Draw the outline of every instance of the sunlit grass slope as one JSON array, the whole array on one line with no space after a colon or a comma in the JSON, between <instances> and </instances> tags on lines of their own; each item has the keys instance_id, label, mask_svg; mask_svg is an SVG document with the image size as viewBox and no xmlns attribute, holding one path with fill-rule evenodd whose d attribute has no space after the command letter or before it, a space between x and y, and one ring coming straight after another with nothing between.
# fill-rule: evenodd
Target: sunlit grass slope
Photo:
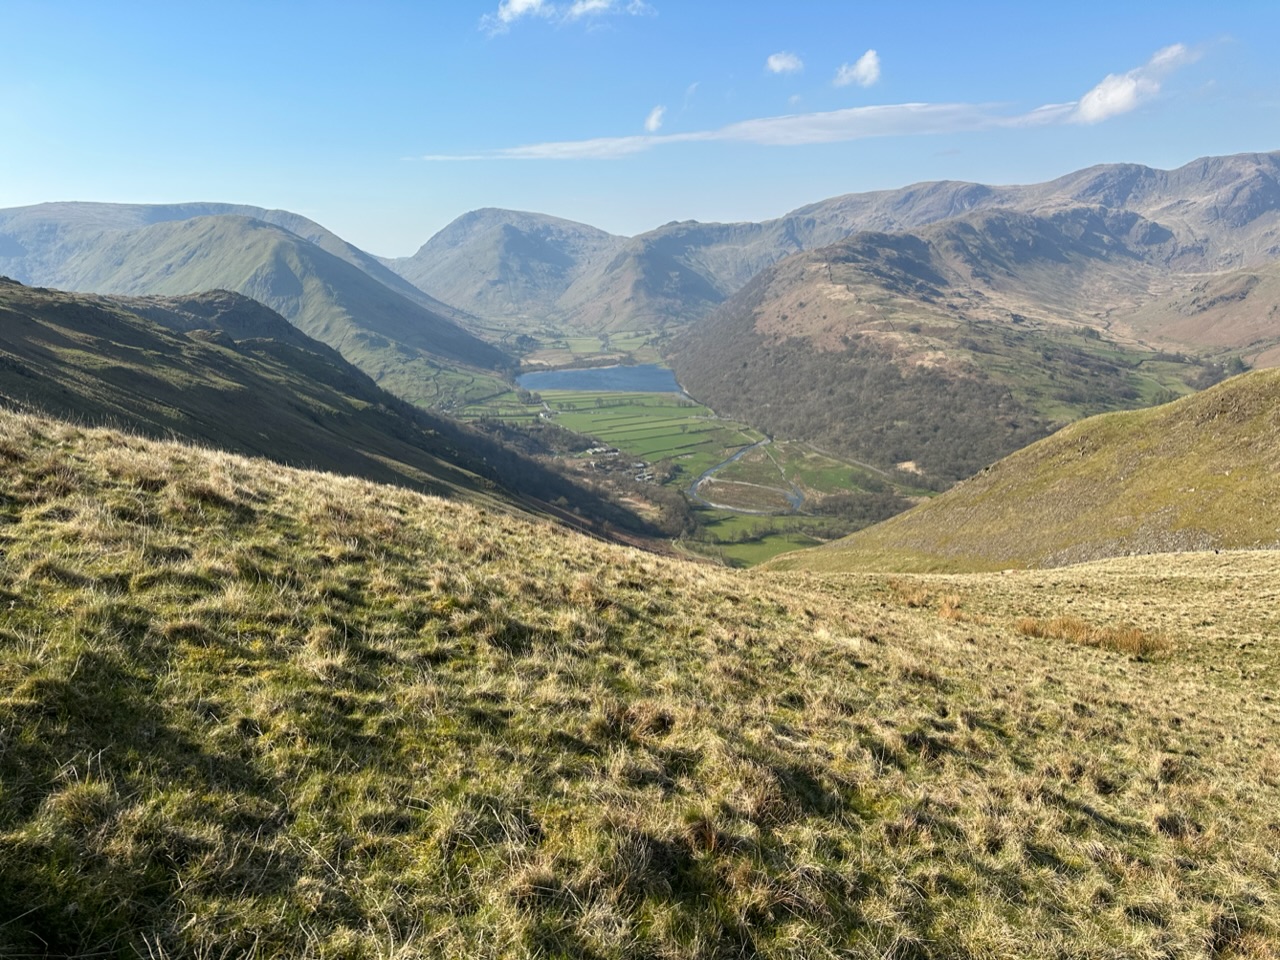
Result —
<instances>
[{"instance_id":1,"label":"sunlit grass slope","mask_svg":"<svg viewBox=\"0 0 1280 960\"><path fill-rule=\"evenodd\" d=\"M912 510L822 548L778 558L778 568L821 570L994 570L1011 567L1054 566L1111 556L1169 551L1276 547L1280 538L1280 370L1244 374L1202 392L1156 408L1098 416L1075 424L1010 456L944 494Z\"/></svg>"},{"instance_id":2,"label":"sunlit grass slope","mask_svg":"<svg viewBox=\"0 0 1280 960\"><path fill-rule=\"evenodd\" d=\"M1257 553L996 577L815 577L734 573L613 547L546 525L397 488L0 413L0 955L135 957L1275 957L1280 936L1280 738L1277 555ZM1071 614L1091 629L1058 639L1023 628ZM1140 656L1113 649L1125 628L1156 639Z\"/></svg>"},{"instance_id":3,"label":"sunlit grass slope","mask_svg":"<svg viewBox=\"0 0 1280 960\"><path fill-rule=\"evenodd\" d=\"M442 415L416 409L383 390L334 350L306 336L269 308L228 290L170 298L125 298L33 288L0 277L0 403L89 424L109 424L148 436L175 438L293 465L350 474L443 495L497 503L516 500L535 509L562 496L580 508L587 522L607 520L633 530L641 525L632 517L554 471Z\"/></svg>"}]
</instances>

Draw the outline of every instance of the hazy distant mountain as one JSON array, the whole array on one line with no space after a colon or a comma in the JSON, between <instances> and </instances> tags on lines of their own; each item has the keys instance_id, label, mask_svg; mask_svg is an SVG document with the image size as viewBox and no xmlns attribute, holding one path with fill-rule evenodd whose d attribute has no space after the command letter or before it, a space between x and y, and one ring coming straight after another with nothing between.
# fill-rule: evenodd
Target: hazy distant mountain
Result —
<instances>
[{"instance_id":1,"label":"hazy distant mountain","mask_svg":"<svg viewBox=\"0 0 1280 960\"><path fill-rule=\"evenodd\" d=\"M416 286L486 319L539 319L557 314L559 298L589 269L610 260L627 240L589 226L545 215L487 208L464 214L436 234L412 256L384 262Z\"/></svg>"},{"instance_id":2,"label":"hazy distant mountain","mask_svg":"<svg viewBox=\"0 0 1280 960\"><path fill-rule=\"evenodd\" d=\"M469 320L468 314L431 297L386 267L378 258L354 246L314 221L292 212L240 204L214 203L145 204L118 204L83 202L57 202L0 211L0 273L15 276L53 273L66 258L67 249L94 243L93 236L103 231L129 230L154 224L210 216L242 216L279 226L354 266L399 293L456 322ZM57 242L49 243L49 236L57 236Z\"/></svg>"},{"instance_id":3,"label":"hazy distant mountain","mask_svg":"<svg viewBox=\"0 0 1280 960\"><path fill-rule=\"evenodd\" d=\"M672 223L629 239L613 237L585 226L528 214L486 210L464 216L433 238L413 258L389 263L420 287L470 312L491 319L518 317L589 329L666 326L696 319L736 292L761 270L795 253L826 246L860 231L900 232L977 211L1002 209L1045 214L1077 205L1135 212L1172 235L1163 265L1182 271L1212 271L1257 265L1280 255L1280 152L1200 159L1170 172L1130 164L1098 165L1040 185L994 186L948 181L918 184L895 190L845 195L804 206L780 218L759 223Z\"/></svg>"},{"instance_id":4,"label":"hazy distant mountain","mask_svg":"<svg viewBox=\"0 0 1280 960\"><path fill-rule=\"evenodd\" d=\"M50 204L0 211L0 270L25 282L73 290L110 293L178 295L220 288L241 292L277 310L307 334L330 345L385 386L409 400L429 404L437 395L433 381L442 363L492 369L505 363L504 354L424 304L432 302L422 294L405 295L393 288L409 286L370 257L302 217L277 211L258 211L310 233L311 240L278 223L226 212L226 206L195 204L165 207L123 206L104 204Z\"/></svg>"},{"instance_id":5,"label":"hazy distant mountain","mask_svg":"<svg viewBox=\"0 0 1280 960\"><path fill-rule=\"evenodd\" d=\"M1157 354L1108 329L1111 314L1124 315L1168 287L1165 263L1178 246L1172 232L1131 212L1071 204L1042 215L988 209L901 233L864 232L824 248L795 255L762 272L741 291L670 344L669 359L687 390L722 413L744 419L768 431L818 442L849 455L887 465L903 463L934 484L961 479L1066 421L1106 410L1143 405L1213 380L1214 369L1180 356Z\"/></svg>"}]
</instances>

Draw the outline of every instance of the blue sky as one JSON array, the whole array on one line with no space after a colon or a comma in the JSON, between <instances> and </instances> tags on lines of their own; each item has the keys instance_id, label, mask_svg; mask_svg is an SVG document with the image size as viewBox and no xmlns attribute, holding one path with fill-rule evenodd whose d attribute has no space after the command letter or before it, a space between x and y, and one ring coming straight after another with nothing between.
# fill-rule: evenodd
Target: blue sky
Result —
<instances>
[{"instance_id":1,"label":"blue sky","mask_svg":"<svg viewBox=\"0 0 1280 960\"><path fill-rule=\"evenodd\" d=\"M457 215L483 205L537 210L631 235L674 219L763 219L829 196L945 178L998 183L1036 182L1098 162L1129 161L1170 168L1204 155L1280 149L1280 3L1031 3L695 2L688 0L503 0L340 3L222 2L215 4L5 0L0 79L0 207L56 200L139 202L219 200L295 210L379 255L406 255Z\"/></svg>"}]
</instances>

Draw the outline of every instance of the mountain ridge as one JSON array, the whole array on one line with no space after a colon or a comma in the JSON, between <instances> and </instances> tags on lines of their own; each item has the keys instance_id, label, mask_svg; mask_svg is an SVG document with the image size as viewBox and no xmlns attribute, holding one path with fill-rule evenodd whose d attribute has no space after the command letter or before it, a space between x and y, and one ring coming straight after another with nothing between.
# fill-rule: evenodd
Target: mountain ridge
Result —
<instances>
[{"instance_id":1,"label":"mountain ridge","mask_svg":"<svg viewBox=\"0 0 1280 960\"><path fill-rule=\"evenodd\" d=\"M99 204L54 205L53 209L25 208L0 212L0 232L24 246L25 256L0 260L0 271L17 266L16 278L57 288L131 295L179 295L222 287L246 294L275 309L309 335L334 347L380 382L410 401L426 407L447 394L439 379L441 368L459 364L475 371L493 371L507 366L506 354L444 317L383 283L360 266L358 252L331 235L324 245L339 248L336 254L280 225L240 214L203 215L203 206L123 207ZM104 222L126 224L124 228L101 229ZM155 221L127 227L138 220Z\"/></svg>"},{"instance_id":2,"label":"mountain ridge","mask_svg":"<svg viewBox=\"0 0 1280 960\"><path fill-rule=\"evenodd\" d=\"M448 418L415 408L387 392L333 349L308 337L274 311L239 293L219 291L176 297L118 297L34 288L0 277L0 402L90 424L110 424L153 437L176 437L245 455L263 456L288 465L321 469L514 508L549 512L548 503L562 497L575 500L591 523L605 518L644 532L644 524L551 470Z\"/></svg>"},{"instance_id":3,"label":"mountain ridge","mask_svg":"<svg viewBox=\"0 0 1280 960\"><path fill-rule=\"evenodd\" d=\"M808 440L884 467L907 462L934 484L957 481L1068 421L1105 410L1137 406L1201 385L1214 376L1211 365L1176 353L1159 353L1108 327L1108 310L1118 317L1165 289L1161 265L1173 243L1168 231L1132 212L1076 205L1036 214L1010 210L977 210L907 232L861 232L829 246L794 255L764 270L710 315L670 340L665 353L682 384L705 403L772 433Z\"/></svg>"},{"instance_id":4,"label":"mountain ridge","mask_svg":"<svg viewBox=\"0 0 1280 960\"><path fill-rule=\"evenodd\" d=\"M863 230L904 231L978 210L1011 208L1032 214L1071 204L1102 205L1131 211L1163 225L1178 240L1178 269L1237 269L1280 257L1280 151L1200 158L1169 171L1133 164L1103 164L1070 173L1038 185L996 186L960 181L930 181L895 189L843 195L807 204L779 217L757 222L724 223L674 222L628 238L611 238L610 252L634 260L634 266L620 274L596 258L591 264L579 264L572 283L559 282L538 289L536 296L523 301L517 289L503 291L508 307L488 319L517 316L589 330L661 327L706 314L758 272L789 255L825 246ZM662 274L664 267L686 271L714 295L693 301L683 313L646 288L643 277ZM389 262L397 271L407 272L431 289L433 245L430 239L413 257ZM453 303L480 316L485 313L460 285L449 288ZM483 212L489 221L543 216L488 209ZM499 262L491 245L476 243L475 262ZM452 269L465 269L467 260L456 246L451 252ZM593 299L611 303L610 311L583 309ZM578 230L595 230L580 223Z\"/></svg>"}]
</instances>

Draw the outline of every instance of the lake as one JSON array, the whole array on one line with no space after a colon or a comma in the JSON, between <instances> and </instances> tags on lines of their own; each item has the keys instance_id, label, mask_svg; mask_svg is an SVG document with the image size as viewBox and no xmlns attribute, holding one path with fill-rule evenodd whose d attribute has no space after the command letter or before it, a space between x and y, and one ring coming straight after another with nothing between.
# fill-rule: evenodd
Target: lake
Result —
<instances>
[{"instance_id":1,"label":"lake","mask_svg":"<svg viewBox=\"0 0 1280 960\"><path fill-rule=\"evenodd\" d=\"M516 381L519 386L530 391L557 390L668 393L682 393L671 369L655 364L628 366L614 366L530 372L519 376Z\"/></svg>"}]
</instances>

